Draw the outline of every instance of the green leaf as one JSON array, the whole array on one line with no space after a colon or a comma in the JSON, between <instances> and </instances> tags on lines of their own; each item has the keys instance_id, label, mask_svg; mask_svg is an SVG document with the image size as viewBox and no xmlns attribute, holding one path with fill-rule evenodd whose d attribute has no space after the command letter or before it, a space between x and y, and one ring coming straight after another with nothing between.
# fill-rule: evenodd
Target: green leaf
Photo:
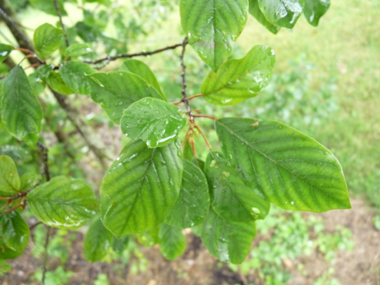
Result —
<instances>
[{"instance_id":1,"label":"green leaf","mask_svg":"<svg viewBox=\"0 0 380 285\"><path fill-rule=\"evenodd\" d=\"M0 260L0 275L1 277L1 273L6 273L10 271L11 269L11 265L10 265L6 262L4 260Z\"/></svg>"},{"instance_id":2,"label":"green leaf","mask_svg":"<svg viewBox=\"0 0 380 285\"><path fill-rule=\"evenodd\" d=\"M94 52L90 44L87 44L75 43L71 45L66 49L65 54L66 57L74 57L90 53Z\"/></svg>"},{"instance_id":3,"label":"green leaf","mask_svg":"<svg viewBox=\"0 0 380 285\"><path fill-rule=\"evenodd\" d=\"M184 253L186 249L186 239L182 232L182 230L178 228L165 224L160 225L159 238L160 251L165 258L169 260L173 260Z\"/></svg>"},{"instance_id":4,"label":"green leaf","mask_svg":"<svg viewBox=\"0 0 380 285\"><path fill-rule=\"evenodd\" d=\"M20 215L17 211L13 211L7 214L0 214L1 225L0 234L1 235L0 240L0 259L12 259L17 257L21 255L25 249L29 241L30 233L29 228L27 224Z\"/></svg>"},{"instance_id":5,"label":"green leaf","mask_svg":"<svg viewBox=\"0 0 380 285\"><path fill-rule=\"evenodd\" d=\"M169 144L175 139L186 123L186 118L179 113L178 107L170 103L154 98L148 97L140 100L132 104L124 111L120 121L122 132L132 139L140 139L144 141L149 148L161 147Z\"/></svg>"},{"instance_id":6,"label":"green leaf","mask_svg":"<svg viewBox=\"0 0 380 285\"><path fill-rule=\"evenodd\" d=\"M249 0L249 13L254 16L256 20L264 26L271 32L274 34L277 34L280 29L281 28L275 25L274 25L268 21L266 19L264 15L260 9L259 6L258 0Z\"/></svg>"},{"instance_id":7,"label":"green leaf","mask_svg":"<svg viewBox=\"0 0 380 285\"><path fill-rule=\"evenodd\" d=\"M46 13L55 16L57 16L57 14L55 6L54 1L48 0L29 0L29 1L33 7ZM58 0L59 9L62 16L67 16L67 13L65 9L64 10L63 0Z\"/></svg>"},{"instance_id":8,"label":"green leaf","mask_svg":"<svg viewBox=\"0 0 380 285\"><path fill-rule=\"evenodd\" d=\"M21 184L20 191L26 191L32 187L36 186L39 183L40 179L40 175L37 174L32 172L27 172L21 176Z\"/></svg>"},{"instance_id":9,"label":"green leaf","mask_svg":"<svg viewBox=\"0 0 380 285\"><path fill-rule=\"evenodd\" d=\"M259 121L254 119L240 118L224 118L216 122L216 130L222 146L223 152L227 154L231 164L239 170L248 185L267 199L278 206L287 210L308 211L319 213L334 209L347 209L351 207L342 168L337 159L330 151L316 141L292 128L274 121Z\"/></svg>"},{"instance_id":10,"label":"green leaf","mask_svg":"<svg viewBox=\"0 0 380 285\"><path fill-rule=\"evenodd\" d=\"M218 69L229 56L232 51L234 43L244 29L247 20L248 12L248 0L234 0L236 1L220 0L207 1L201 0L180 0L180 10L182 27L184 32L187 36L190 44L206 64L214 71Z\"/></svg>"},{"instance_id":11,"label":"green leaf","mask_svg":"<svg viewBox=\"0 0 380 285\"><path fill-rule=\"evenodd\" d=\"M267 20L271 23L277 26L288 28L293 28L302 13L303 0L258 0L260 9L264 15Z\"/></svg>"},{"instance_id":12,"label":"green leaf","mask_svg":"<svg viewBox=\"0 0 380 285\"><path fill-rule=\"evenodd\" d=\"M69 87L77 93L86 95L90 93L90 86L87 75L91 74L96 71L86 64L75 61L69 61L61 65L59 71L63 80Z\"/></svg>"},{"instance_id":13,"label":"green leaf","mask_svg":"<svg viewBox=\"0 0 380 285\"><path fill-rule=\"evenodd\" d=\"M159 241L159 232L160 226L156 226L144 233L137 235L138 242L147 247L152 247L158 243Z\"/></svg>"},{"instance_id":14,"label":"green leaf","mask_svg":"<svg viewBox=\"0 0 380 285\"><path fill-rule=\"evenodd\" d=\"M235 264L239 264L243 262L248 254L253 240L256 235L256 227L254 221L246 222L227 222L220 217L212 210L210 210L209 214L203 225L201 236L203 243L210 253L221 261Z\"/></svg>"},{"instance_id":15,"label":"green leaf","mask_svg":"<svg viewBox=\"0 0 380 285\"><path fill-rule=\"evenodd\" d=\"M326 13L330 6L330 0L303 0L305 1L303 9L304 11L304 15L309 23L314 26L318 26L320 18Z\"/></svg>"},{"instance_id":16,"label":"green leaf","mask_svg":"<svg viewBox=\"0 0 380 285\"><path fill-rule=\"evenodd\" d=\"M15 66L10 72L4 80L2 103L2 119L9 133L10 133L19 140L23 140L29 144L35 145L38 139L41 128L41 123L43 116L42 109L38 101L33 94L28 78L21 66Z\"/></svg>"},{"instance_id":17,"label":"green leaf","mask_svg":"<svg viewBox=\"0 0 380 285\"><path fill-rule=\"evenodd\" d=\"M133 59L129 59L129 60L124 61L123 65L120 68L121 71L125 71L136 74L142 78L146 81L158 91L161 95L165 97L157 80L156 77L148 65L141 61Z\"/></svg>"},{"instance_id":18,"label":"green leaf","mask_svg":"<svg viewBox=\"0 0 380 285\"><path fill-rule=\"evenodd\" d=\"M159 99L162 99L162 97L155 88L151 86L144 80L140 77L134 74L127 72L115 71L117 72L103 73L96 73L89 76L89 81L91 88L91 98L103 108L114 123L119 124L124 110L133 103L145 97L151 97Z\"/></svg>"},{"instance_id":19,"label":"green leaf","mask_svg":"<svg viewBox=\"0 0 380 285\"><path fill-rule=\"evenodd\" d=\"M201 92L205 100L213 104L220 105L233 105L249 98L257 96L262 89L267 86L271 78L272 70L275 63L275 56L274 52L271 48L264 46L254 46L243 59L233 59L229 60L221 66L217 72L211 71L206 78L201 87Z\"/></svg>"},{"instance_id":20,"label":"green leaf","mask_svg":"<svg viewBox=\"0 0 380 285\"><path fill-rule=\"evenodd\" d=\"M201 169L191 162L185 159L184 162L184 166L181 189L178 199L167 215L165 222L170 225L181 228L189 228L202 223L206 218L210 205L210 197L206 178Z\"/></svg>"},{"instance_id":21,"label":"green leaf","mask_svg":"<svg viewBox=\"0 0 380 285\"><path fill-rule=\"evenodd\" d=\"M126 236L122 238L118 239L114 236L112 247L113 251L118 254L122 254L125 249L127 248L130 241L130 237L128 236Z\"/></svg>"},{"instance_id":22,"label":"green leaf","mask_svg":"<svg viewBox=\"0 0 380 285\"><path fill-rule=\"evenodd\" d=\"M61 41L63 37L63 31L54 27L50 24L46 23L37 28L34 33L33 38L35 48L38 54L43 57L50 55L60 47Z\"/></svg>"},{"instance_id":23,"label":"green leaf","mask_svg":"<svg viewBox=\"0 0 380 285\"><path fill-rule=\"evenodd\" d=\"M239 172L231 166L227 159L224 158L220 153L214 152L210 152L205 165L205 171L208 181L211 193L212 207L218 215L227 221L236 222L240 222L260 219L264 219L269 212L270 207L270 203L262 198L246 185L241 177Z\"/></svg>"},{"instance_id":24,"label":"green leaf","mask_svg":"<svg viewBox=\"0 0 380 285\"><path fill-rule=\"evenodd\" d=\"M101 196L101 205L102 221L107 228L119 238L129 234L137 234L142 233L162 223L169 208L174 204L178 197L180 190L183 166L182 155L180 150L181 146L176 142L164 147L153 149L148 148L144 142L140 141L133 141L124 147L120 154L118 159L111 165L105 176L100 190Z\"/></svg>"},{"instance_id":25,"label":"green leaf","mask_svg":"<svg viewBox=\"0 0 380 285\"><path fill-rule=\"evenodd\" d=\"M40 78L38 73L36 71L28 76L28 79L34 96L37 96L42 93L45 89L45 85L42 79Z\"/></svg>"},{"instance_id":26,"label":"green leaf","mask_svg":"<svg viewBox=\"0 0 380 285\"><path fill-rule=\"evenodd\" d=\"M8 156L4 155L0 155L0 197L12 197L16 196L21 186L20 178L15 164L12 159Z\"/></svg>"},{"instance_id":27,"label":"green leaf","mask_svg":"<svg viewBox=\"0 0 380 285\"><path fill-rule=\"evenodd\" d=\"M63 176L59 176L52 179L52 180L37 187L27 195L27 200L31 210L41 221L50 226L60 228L76 229L82 225L98 211L98 202L96 197L92 190L84 181L77 179L73 179Z\"/></svg>"},{"instance_id":28,"label":"green leaf","mask_svg":"<svg viewBox=\"0 0 380 285\"><path fill-rule=\"evenodd\" d=\"M60 73L56 72L52 72L49 76L46 81L50 88L57 92L61 94L66 95L74 94L76 92L66 85L62 78Z\"/></svg>"},{"instance_id":29,"label":"green leaf","mask_svg":"<svg viewBox=\"0 0 380 285\"><path fill-rule=\"evenodd\" d=\"M13 47L12 46L0 43L0 64L10 55L13 49Z\"/></svg>"},{"instance_id":30,"label":"green leaf","mask_svg":"<svg viewBox=\"0 0 380 285\"><path fill-rule=\"evenodd\" d=\"M96 218L91 224L87 233L84 240L84 253L85 259L91 262L94 262L102 260L105 257L112 245L113 239L114 237L112 233L106 229L100 219Z\"/></svg>"}]
</instances>

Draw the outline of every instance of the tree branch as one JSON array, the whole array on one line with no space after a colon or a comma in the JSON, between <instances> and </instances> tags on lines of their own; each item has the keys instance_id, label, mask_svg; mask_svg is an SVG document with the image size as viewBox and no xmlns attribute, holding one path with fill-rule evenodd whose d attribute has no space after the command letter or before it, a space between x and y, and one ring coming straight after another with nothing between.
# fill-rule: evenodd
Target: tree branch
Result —
<instances>
[{"instance_id":1,"label":"tree branch","mask_svg":"<svg viewBox=\"0 0 380 285\"><path fill-rule=\"evenodd\" d=\"M70 44L69 43L68 37L66 32L65 27L62 20L62 16L60 10L59 5L57 0L54 0L54 3L57 14L58 15L61 27L64 34L64 36L66 47L69 47Z\"/></svg>"}]
</instances>

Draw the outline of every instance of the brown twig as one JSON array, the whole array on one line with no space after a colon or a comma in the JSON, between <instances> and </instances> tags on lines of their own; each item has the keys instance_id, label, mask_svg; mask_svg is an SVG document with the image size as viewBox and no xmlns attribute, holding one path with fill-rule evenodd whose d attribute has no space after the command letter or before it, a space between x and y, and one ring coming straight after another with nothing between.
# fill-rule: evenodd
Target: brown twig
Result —
<instances>
[{"instance_id":1,"label":"brown twig","mask_svg":"<svg viewBox=\"0 0 380 285\"><path fill-rule=\"evenodd\" d=\"M206 118L208 118L216 121L218 119L214 117L209 115L201 115L193 114L193 117Z\"/></svg>"},{"instance_id":2,"label":"brown twig","mask_svg":"<svg viewBox=\"0 0 380 285\"><path fill-rule=\"evenodd\" d=\"M206 136L203 131L198 127L200 126L195 125L194 127L197 129L202 136L209 149L212 150L212 147Z\"/></svg>"},{"instance_id":3,"label":"brown twig","mask_svg":"<svg viewBox=\"0 0 380 285\"><path fill-rule=\"evenodd\" d=\"M187 101L189 101L195 98L203 96L202 94L198 94L187 98ZM182 103L184 102L183 99L181 100L176 102L172 102L173 105L177 105Z\"/></svg>"}]
</instances>

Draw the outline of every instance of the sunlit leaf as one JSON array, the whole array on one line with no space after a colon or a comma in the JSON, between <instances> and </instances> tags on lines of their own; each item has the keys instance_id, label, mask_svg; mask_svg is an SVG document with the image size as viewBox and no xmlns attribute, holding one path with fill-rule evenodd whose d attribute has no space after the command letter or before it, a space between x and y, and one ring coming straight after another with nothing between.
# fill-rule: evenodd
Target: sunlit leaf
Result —
<instances>
[{"instance_id":1,"label":"sunlit leaf","mask_svg":"<svg viewBox=\"0 0 380 285\"><path fill-rule=\"evenodd\" d=\"M210 210L209 214L204 223L201 235L202 241L210 253L221 261L226 262L230 262L234 264L239 264L243 262L248 254L251 246L252 241L256 235L256 227L254 221L246 222L227 222L220 217L212 210Z\"/></svg>"},{"instance_id":2,"label":"sunlit leaf","mask_svg":"<svg viewBox=\"0 0 380 285\"><path fill-rule=\"evenodd\" d=\"M271 77L272 71L275 61L274 51L270 48L265 46L254 46L243 59L233 59L229 60L221 66L217 72L211 71L206 78L201 87L201 92L205 100L216 105L231 105L236 104L246 99L257 96L262 89L267 86Z\"/></svg>"},{"instance_id":3,"label":"sunlit leaf","mask_svg":"<svg viewBox=\"0 0 380 285\"><path fill-rule=\"evenodd\" d=\"M330 6L330 0L304 0L305 2L303 8L304 14L307 20L310 24L314 26L318 26L320 18L326 13Z\"/></svg>"},{"instance_id":4,"label":"sunlit leaf","mask_svg":"<svg viewBox=\"0 0 380 285\"><path fill-rule=\"evenodd\" d=\"M90 85L88 81L88 75L93 73L96 71L87 64L75 61L69 61L60 66L59 71L61 75L62 79L66 85L77 93L87 95L85 94L90 94Z\"/></svg>"},{"instance_id":5,"label":"sunlit leaf","mask_svg":"<svg viewBox=\"0 0 380 285\"><path fill-rule=\"evenodd\" d=\"M267 20L271 23L277 26L289 28L293 28L302 13L303 0L258 0L260 9L264 15Z\"/></svg>"},{"instance_id":6,"label":"sunlit leaf","mask_svg":"<svg viewBox=\"0 0 380 285\"><path fill-rule=\"evenodd\" d=\"M159 234L160 226L156 226L141 234L138 234L137 236L138 242L147 247L152 247L157 244L158 244L159 240Z\"/></svg>"},{"instance_id":7,"label":"sunlit leaf","mask_svg":"<svg viewBox=\"0 0 380 285\"><path fill-rule=\"evenodd\" d=\"M13 49L13 47L2 43L0 43L0 63L1 63L9 56Z\"/></svg>"},{"instance_id":8,"label":"sunlit leaf","mask_svg":"<svg viewBox=\"0 0 380 285\"><path fill-rule=\"evenodd\" d=\"M75 43L71 45L65 50L65 56L68 57L74 57L90 53L94 52L90 44L87 44Z\"/></svg>"},{"instance_id":9,"label":"sunlit leaf","mask_svg":"<svg viewBox=\"0 0 380 285\"><path fill-rule=\"evenodd\" d=\"M57 16L57 14L55 6L54 1L48 0L29 0L29 1L33 7L46 13L55 16ZM57 0L59 7L60 12L62 16L66 16L67 14L66 10L64 9L63 0Z\"/></svg>"},{"instance_id":10,"label":"sunlit leaf","mask_svg":"<svg viewBox=\"0 0 380 285\"><path fill-rule=\"evenodd\" d=\"M8 156L4 155L0 155L0 197L12 197L16 196L21 186L20 178L15 164L12 159Z\"/></svg>"},{"instance_id":11,"label":"sunlit leaf","mask_svg":"<svg viewBox=\"0 0 380 285\"><path fill-rule=\"evenodd\" d=\"M281 28L273 24L266 20L265 16L260 9L259 6L258 0L249 0L249 13L254 16L256 20L264 26L270 31L275 34L277 34L280 29Z\"/></svg>"},{"instance_id":12,"label":"sunlit leaf","mask_svg":"<svg viewBox=\"0 0 380 285\"><path fill-rule=\"evenodd\" d=\"M178 199L167 215L165 222L170 225L181 228L188 228L202 223L206 217L210 206L210 198L208 190L208 186L206 178L201 169L191 162L185 159L180 194Z\"/></svg>"},{"instance_id":13,"label":"sunlit leaf","mask_svg":"<svg viewBox=\"0 0 380 285\"><path fill-rule=\"evenodd\" d=\"M186 119L185 116L181 115L177 106L159 99L148 97L136 102L129 106L124 112L120 122L122 132L132 139L140 139L144 141L149 148L161 147L169 144L175 139L186 123Z\"/></svg>"},{"instance_id":14,"label":"sunlit leaf","mask_svg":"<svg viewBox=\"0 0 380 285\"><path fill-rule=\"evenodd\" d=\"M173 260L184 253L186 248L186 239L182 232L182 230L176 227L171 226L166 224L161 224L159 232L159 239L160 251L164 257L170 260Z\"/></svg>"},{"instance_id":15,"label":"sunlit leaf","mask_svg":"<svg viewBox=\"0 0 380 285\"><path fill-rule=\"evenodd\" d=\"M87 261L94 262L99 261L103 259L111 248L114 236L110 231L106 229L100 219L96 218L91 224L86 234L83 245L84 249L84 255Z\"/></svg>"},{"instance_id":16,"label":"sunlit leaf","mask_svg":"<svg viewBox=\"0 0 380 285\"><path fill-rule=\"evenodd\" d=\"M228 154L228 158L233 166L237 168L249 186L268 200L282 208L290 210L318 212L323 212L334 209L347 209L351 207L342 168L337 159L329 150L311 138L290 127L274 121L259 121L254 119L240 118L224 118L216 122L216 129L224 153Z\"/></svg>"},{"instance_id":17,"label":"sunlit leaf","mask_svg":"<svg viewBox=\"0 0 380 285\"><path fill-rule=\"evenodd\" d=\"M60 228L69 228L67 229L77 228L84 224L88 219L95 215L98 209L98 202L96 197L92 190L84 181L77 179L73 179L63 176L56 176L52 180L37 187L27 195L27 200L31 210L41 221L50 226Z\"/></svg>"},{"instance_id":18,"label":"sunlit leaf","mask_svg":"<svg viewBox=\"0 0 380 285\"><path fill-rule=\"evenodd\" d=\"M50 55L60 47L61 41L63 37L63 31L54 27L50 24L46 23L37 28L34 33L33 38L35 48L38 54L43 57Z\"/></svg>"},{"instance_id":19,"label":"sunlit leaf","mask_svg":"<svg viewBox=\"0 0 380 285\"><path fill-rule=\"evenodd\" d=\"M246 23L248 14L248 0L237 0L233 1L223 0L203 1L205 0L180 0L180 10L182 27L184 32L187 36L190 44L206 64L214 71L218 69L229 56L232 51L234 43L242 31Z\"/></svg>"},{"instance_id":20,"label":"sunlit leaf","mask_svg":"<svg viewBox=\"0 0 380 285\"><path fill-rule=\"evenodd\" d=\"M105 226L119 238L131 234L137 234L142 233L162 223L168 210L178 198L181 184L183 165L179 143L173 143L167 146L153 149L147 148L146 143L140 141L134 141L125 146L121 152L118 159L111 165L105 176L100 190L101 196L101 208L102 220Z\"/></svg>"}]
</instances>

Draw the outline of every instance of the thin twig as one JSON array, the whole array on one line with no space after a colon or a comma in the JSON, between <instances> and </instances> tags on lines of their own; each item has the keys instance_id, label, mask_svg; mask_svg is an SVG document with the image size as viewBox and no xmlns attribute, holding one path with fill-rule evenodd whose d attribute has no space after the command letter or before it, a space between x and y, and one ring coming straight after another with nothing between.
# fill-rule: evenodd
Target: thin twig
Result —
<instances>
[{"instance_id":1,"label":"thin twig","mask_svg":"<svg viewBox=\"0 0 380 285\"><path fill-rule=\"evenodd\" d=\"M48 247L50 239L50 235L51 227L47 226L47 230L45 242L44 247L44 256L43 260L42 277L42 285L46 284L45 283L45 278L47 270L47 266L48 256Z\"/></svg>"},{"instance_id":2,"label":"thin twig","mask_svg":"<svg viewBox=\"0 0 380 285\"><path fill-rule=\"evenodd\" d=\"M209 115L201 115L193 114L193 117L206 118L208 118L216 121L218 119L214 117Z\"/></svg>"},{"instance_id":3,"label":"thin twig","mask_svg":"<svg viewBox=\"0 0 380 285\"><path fill-rule=\"evenodd\" d=\"M198 94L187 98L187 101L189 101L195 98L203 96L202 94ZM182 103L184 102L183 99L181 100L176 102L172 102L173 105L177 105Z\"/></svg>"},{"instance_id":4,"label":"thin twig","mask_svg":"<svg viewBox=\"0 0 380 285\"><path fill-rule=\"evenodd\" d=\"M69 43L68 37L66 32L65 27L62 20L62 16L60 10L59 5L57 0L54 0L54 3L57 14L59 18L60 23L64 36L66 47L69 47L70 44Z\"/></svg>"},{"instance_id":5,"label":"thin twig","mask_svg":"<svg viewBox=\"0 0 380 285\"><path fill-rule=\"evenodd\" d=\"M177 49L175 48L183 46L183 43L173 45L169 46L155 50L151 51L143 52L128 54L120 54L113 56L107 56L94 60L85 60L82 62L90 64L96 64L104 61L108 61L109 62L117 59L124 58L129 58L141 56L148 56L152 55L168 50ZM187 45L187 40L186 43Z\"/></svg>"},{"instance_id":6,"label":"thin twig","mask_svg":"<svg viewBox=\"0 0 380 285\"><path fill-rule=\"evenodd\" d=\"M197 129L202 136L209 149L212 150L212 147L206 136L203 131L198 127L200 126L195 125L194 127Z\"/></svg>"}]
</instances>

